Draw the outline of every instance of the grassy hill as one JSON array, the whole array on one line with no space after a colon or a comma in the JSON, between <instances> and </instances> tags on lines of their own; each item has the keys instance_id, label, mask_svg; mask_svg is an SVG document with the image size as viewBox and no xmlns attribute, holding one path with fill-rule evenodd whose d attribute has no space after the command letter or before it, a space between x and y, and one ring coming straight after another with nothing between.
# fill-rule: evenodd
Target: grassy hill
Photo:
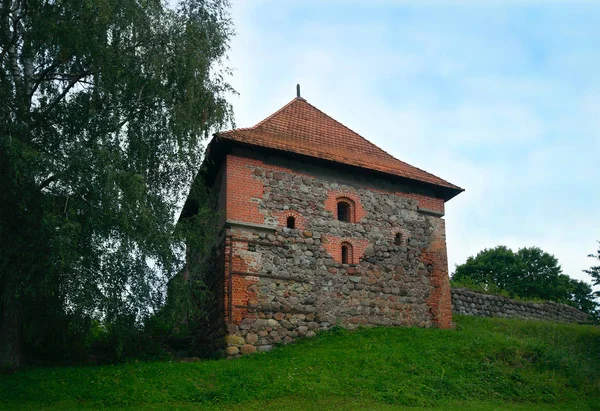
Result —
<instances>
[{"instance_id":1,"label":"grassy hill","mask_svg":"<svg viewBox=\"0 0 600 411\"><path fill-rule=\"evenodd\" d=\"M557 324L546 322L456 317L457 330L393 328L364 329L352 332L336 330L292 346L283 347L271 352L237 360L218 360L190 363L173 362L133 363L114 366L28 369L9 376L0 376L0 409L72 409L114 407L133 409L277 409L400 409L406 407L439 407L445 409L575 409L600 409L600 327Z\"/></svg>"}]
</instances>

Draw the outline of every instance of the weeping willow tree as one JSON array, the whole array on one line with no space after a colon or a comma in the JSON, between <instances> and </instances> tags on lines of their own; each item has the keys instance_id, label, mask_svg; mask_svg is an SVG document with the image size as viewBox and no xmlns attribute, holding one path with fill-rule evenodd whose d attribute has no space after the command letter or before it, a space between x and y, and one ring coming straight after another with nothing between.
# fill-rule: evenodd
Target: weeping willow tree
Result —
<instances>
[{"instance_id":1,"label":"weeping willow tree","mask_svg":"<svg viewBox=\"0 0 600 411\"><path fill-rule=\"evenodd\" d=\"M164 302L164 284L183 266L178 249L181 240L173 229L177 210L200 164L203 138L231 122L231 108L225 97L233 91L226 81L227 69L223 65L233 31L226 0L184 0L173 6L158 0L0 0L0 353L0 367L15 367L22 362L24 341L42 341L50 335L58 337L65 327L77 327L78 319L95 318L109 324L127 319L136 322Z\"/></svg>"}]
</instances>

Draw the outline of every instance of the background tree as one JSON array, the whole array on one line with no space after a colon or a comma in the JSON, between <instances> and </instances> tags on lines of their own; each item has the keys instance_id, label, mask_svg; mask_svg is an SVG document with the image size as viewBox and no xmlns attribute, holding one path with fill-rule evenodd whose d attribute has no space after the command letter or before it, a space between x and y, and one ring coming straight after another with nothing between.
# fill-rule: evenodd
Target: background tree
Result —
<instances>
[{"instance_id":1,"label":"background tree","mask_svg":"<svg viewBox=\"0 0 600 411\"><path fill-rule=\"evenodd\" d=\"M600 313L598 310L599 305L593 297L594 295L592 288L590 285L582 281L571 279L571 299L572 303L567 303L574 306L582 311L600 318Z\"/></svg>"},{"instance_id":2,"label":"background tree","mask_svg":"<svg viewBox=\"0 0 600 411\"><path fill-rule=\"evenodd\" d=\"M485 249L474 256L469 257L465 263L457 266L452 276L453 282L471 282L480 286L487 291L493 291L498 289L507 291L513 286L515 273L517 273L519 261L515 253L510 249L504 246L499 246L492 249Z\"/></svg>"},{"instance_id":3,"label":"background tree","mask_svg":"<svg viewBox=\"0 0 600 411\"><path fill-rule=\"evenodd\" d=\"M596 286L600 286L600 265L591 266L589 270L583 270L592 277L592 284ZM597 254L589 254L588 257L592 258L599 261L600 263L600 241L598 241L598 249L596 253ZM594 294L598 297L600 297L600 291L596 291Z\"/></svg>"},{"instance_id":4,"label":"background tree","mask_svg":"<svg viewBox=\"0 0 600 411\"><path fill-rule=\"evenodd\" d=\"M173 10L159 0L129 1L114 0L94 1L0 0L0 245L0 366L16 366L22 361L22 346L50 351L55 341L84 332L94 319L110 327L133 327L164 300L164 284L182 265L177 251L181 240L173 230L176 210L200 163L203 139L214 129L223 127L231 118L231 108L224 98L232 89L223 79L227 71L221 67L232 31L227 0L184 0Z\"/></svg>"},{"instance_id":5,"label":"background tree","mask_svg":"<svg viewBox=\"0 0 600 411\"><path fill-rule=\"evenodd\" d=\"M518 250L516 254L518 263L515 271L511 277L512 280L507 290L517 296L528 298L536 298L544 300L560 302L566 302L570 300L570 277L562 273L562 270L556 257L544 251L537 247L526 247Z\"/></svg>"},{"instance_id":6,"label":"background tree","mask_svg":"<svg viewBox=\"0 0 600 411\"><path fill-rule=\"evenodd\" d=\"M598 305L594 300L590 285L578 280L573 279L563 273L557 259L552 255L536 247L520 248L516 253L504 246L499 246L492 249L485 249L473 257L469 257L465 263L457 266L452 277L452 284L474 286L490 292L505 292L511 297L552 301L570 304L587 313L594 314Z\"/></svg>"}]
</instances>

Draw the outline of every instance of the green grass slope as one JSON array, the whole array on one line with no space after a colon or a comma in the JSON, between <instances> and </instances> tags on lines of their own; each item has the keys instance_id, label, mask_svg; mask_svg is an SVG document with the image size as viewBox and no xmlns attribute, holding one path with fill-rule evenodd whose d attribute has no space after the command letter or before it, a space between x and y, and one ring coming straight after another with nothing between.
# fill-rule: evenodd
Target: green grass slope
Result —
<instances>
[{"instance_id":1,"label":"green grass slope","mask_svg":"<svg viewBox=\"0 0 600 411\"><path fill-rule=\"evenodd\" d=\"M394 328L363 329L351 332L339 330L321 334L317 338L238 360L218 360L193 363L159 362L96 367L36 368L0 376L0 409L72 409L113 407L133 409L196 409L200 408L229 409L400 409L406 407L438 407L446 409L578 409L600 409L600 328L544 322L456 317L457 330Z\"/></svg>"}]
</instances>

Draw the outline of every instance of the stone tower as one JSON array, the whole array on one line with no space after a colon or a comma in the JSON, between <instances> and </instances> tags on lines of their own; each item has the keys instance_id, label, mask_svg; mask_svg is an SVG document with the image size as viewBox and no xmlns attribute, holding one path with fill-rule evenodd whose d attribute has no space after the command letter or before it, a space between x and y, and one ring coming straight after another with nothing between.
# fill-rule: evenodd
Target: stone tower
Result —
<instances>
[{"instance_id":1,"label":"stone tower","mask_svg":"<svg viewBox=\"0 0 600 411\"><path fill-rule=\"evenodd\" d=\"M218 133L209 144L202 177L218 194L223 229L218 248L218 264L214 278L205 280L217 298L211 319L212 330L229 355L269 350L274 344L314 335L315 331L338 325L351 329L361 325L411 326L448 328L452 326L451 296L449 284L444 223L444 203L464 190L444 180L395 158L319 110L299 96L254 127Z\"/></svg>"}]
</instances>

